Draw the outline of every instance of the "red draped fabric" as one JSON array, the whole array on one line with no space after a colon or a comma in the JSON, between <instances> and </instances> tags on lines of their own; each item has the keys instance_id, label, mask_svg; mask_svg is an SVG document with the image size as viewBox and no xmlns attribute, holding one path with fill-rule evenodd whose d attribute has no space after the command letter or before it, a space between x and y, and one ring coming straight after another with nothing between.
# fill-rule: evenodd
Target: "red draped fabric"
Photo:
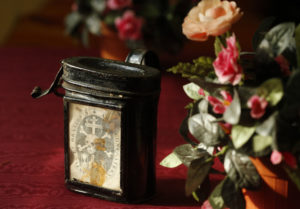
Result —
<instances>
[{"instance_id":1,"label":"red draped fabric","mask_svg":"<svg viewBox=\"0 0 300 209\"><path fill-rule=\"evenodd\" d=\"M167 73L162 73L161 91L158 112L157 155L156 163L157 173L157 195L151 200L137 205L121 204L107 201L72 192L67 189L64 184L64 173L63 106L62 99L52 95L36 100L31 98L30 94L35 84L47 89L53 80L59 68L62 59L74 56L98 56L98 51L79 51L30 48L0 48L0 187L0 209L125 209L179 209L200 208L201 204L196 202L192 197L185 197L184 188L187 170L183 165L173 169L161 167L158 163L178 145L185 143L177 131L186 113L184 107L189 101L181 87L188 81ZM288 201L276 194L272 196L272 191L264 184L261 191L255 197L259 203L256 208L272 209L277 208L297 208L297 193L288 193ZM215 175L210 177L213 186L220 180L220 176ZM266 197L270 192L271 196ZM218 163L217 167L222 166Z\"/></svg>"}]
</instances>

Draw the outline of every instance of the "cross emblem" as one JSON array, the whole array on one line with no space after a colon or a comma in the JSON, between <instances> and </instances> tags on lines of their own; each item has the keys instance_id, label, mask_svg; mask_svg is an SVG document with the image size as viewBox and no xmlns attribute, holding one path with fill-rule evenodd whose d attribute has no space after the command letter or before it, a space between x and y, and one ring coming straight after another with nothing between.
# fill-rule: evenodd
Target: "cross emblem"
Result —
<instances>
[{"instance_id":1,"label":"cross emblem","mask_svg":"<svg viewBox=\"0 0 300 209\"><path fill-rule=\"evenodd\" d=\"M94 116L93 115L92 119L87 120L87 123L86 121L85 126L92 129L92 134L95 135L95 132L97 128L101 129L102 127L101 125L97 124L96 125L97 118Z\"/></svg>"}]
</instances>

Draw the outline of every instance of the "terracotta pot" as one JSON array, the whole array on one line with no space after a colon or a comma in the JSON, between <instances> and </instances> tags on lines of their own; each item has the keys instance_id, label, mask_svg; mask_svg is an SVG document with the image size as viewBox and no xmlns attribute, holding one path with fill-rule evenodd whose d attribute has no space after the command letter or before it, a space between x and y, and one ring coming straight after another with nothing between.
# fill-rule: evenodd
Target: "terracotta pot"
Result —
<instances>
[{"instance_id":1,"label":"terracotta pot","mask_svg":"<svg viewBox=\"0 0 300 209\"><path fill-rule=\"evenodd\" d=\"M162 68L164 69L172 66L178 64L178 62L187 62L200 56L207 56L213 54L213 39L208 40L210 41L204 42L186 41L181 51L175 54L171 54L164 52L157 52L159 57ZM106 25L102 23L102 32L101 36L98 41L99 47L99 53L100 57L107 59L118 60L124 61L129 52L129 50L126 45L125 42L119 39L117 32L110 28Z\"/></svg>"},{"instance_id":2,"label":"terracotta pot","mask_svg":"<svg viewBox=\"0 0 300 209\"><path fill-rule=\"evenodd\" d=\"M129 50L126 45L122 40L120 40L117 33L106 25L102 23L102 32L101 36L99 40L99 54L101 58L116 60L124 61L129 52Z\"/></svg>"},{"instance_id":3,"label":"terracotta pot","mask_svg":"<svg viewBox=\"0 0 300 209\"><path fill-rule=\"evenodd\" d=\"M269 159L263 158L264 159L252 158L252 161L256 167L263 180L261 188L258 190L253 191L247 190L243 190L246 202L246 209L293 209L299 208L297 198L300 198L300 193L294 184L289 178L283 169L279 166L275 166L270 163Z\"/></svg>"}]
</instances>

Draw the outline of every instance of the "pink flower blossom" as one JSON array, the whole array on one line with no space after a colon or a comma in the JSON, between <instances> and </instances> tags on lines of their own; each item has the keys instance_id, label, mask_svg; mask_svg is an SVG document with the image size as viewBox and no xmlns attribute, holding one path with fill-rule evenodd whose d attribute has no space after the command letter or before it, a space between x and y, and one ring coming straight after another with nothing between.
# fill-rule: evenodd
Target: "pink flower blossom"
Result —
<instances>
[{"instance_id":1,"label":"pink flower blossom","mask_svg":"<svg viewBox=\"0 0 300 209\"><path fill-rule=\"evenodd\" d=\"M118 30L120 39L125 40L137 40L141 38L141 32L142 24L143 20L140 18L138 18L134 15L136 14L132 11L127 11L122 15L124 16L116 18L115 23L116 26Z\"/></svg>"},{"instance_id":2,"label":"pink flower blossom","mask_svg":"<svg viewBox=\"0 0 300 209\"><path fill-rule=\"evenodd\" d=\"M203 89L201 88L198 90L198 94L202 96L205 96L205 93Z\"/></svg>"},{"instance_id":3,"label":"pink flower blossom","mask_svg":"<svg viewBox=\"0 0 300 209\"><path fill-rule=\"evenodd\" d=\"M232 101L232 97L229 92L225 91L221 91L220 94L222 95L223 99L224 100L220 100L217 98L212 96L208 96L207 99L209 102L213 107L213 111L218 114L223 114L226 110L226 109L230 104Z\"/></svg>"},{"instance_id":4,"label":"pink flower blossom","mask_svg":"<svg viewBox=\"0 0 300 209\"><path fill-rule=\"evenodd\" d=\"M227 47L222 49L222 50L218 55L217 59L213 62L213 67L214 65L215 72L218 78L221 83L231 83L232 85L236 85L241 81L242 75L242 68L238 63L239 53L238 49L236 45L236 40L234 35L226 39Z\"/></svg>"},{"instance_id":5,"label":"pink flower blossom","mask_svg":"<svg viewBox=\"0 0 300 209\"><path fill-rule=\"evenodd\" d=\"M204 201L201 207L201 209L213 209L213 208L210 203L209 200L205 200L207 201Z\"/></svg>"},{"instance_id":6,"label":"pink flower blossom","mask_svg":"<svg viewBox=\"0 0 300 209\"><path fill-rule=\"evenodd\" d=\"M112 10L119 10L131 5L132 1L130 0L108 0L107 3L107 7Z\"/></svg>"},{"instance_id":7,"label":"pink flower blossom","mask_svg":"<svg viewBox=\"0 0 300 209\"><path fill-rule=\"evenodd\" d=\"M250 113L252 118L258 119L262 117L264 115L266 107L267 107L268 103L265 99L256 95L254 95L248 100L247 105L250 109L251 107L251 111Z\"/></svg>"},{"instance_id":8,"label":"pink flower blossom","mask_svg":"<svg viewBox=\"0 0 300 209\"><path fill-rule=\"evenodd\" d=\"M293 155L289 152L284 152L282 153L285 163L286 161L286 164L290 166L292 168L296 169L297 167L297 161L294 155Z\"/></svg>"},{"instance_id":9,"label":"pink flower blossom","mask_svg":"<svg viewBox=\"0 0 300 209\"><path fill-rule=\"evenodd\" d=\"M272 164L276 165L280 164L282 160L282 156L281 152L277 151L278 150L273 150L273 151L270 157L270 162L271 160Z\"/></svg>"}]
</instances>

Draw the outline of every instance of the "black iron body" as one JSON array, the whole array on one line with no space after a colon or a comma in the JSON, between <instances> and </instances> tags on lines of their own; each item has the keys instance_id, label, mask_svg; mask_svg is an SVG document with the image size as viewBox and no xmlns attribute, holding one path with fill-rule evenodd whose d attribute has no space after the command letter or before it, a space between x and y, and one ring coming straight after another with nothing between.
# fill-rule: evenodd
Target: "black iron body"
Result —
<instances>
[{"instance_id":1,"label":"black iron body","mask_svg":"<svg viewBox=\"0 0 300 209\"><path fill-rule=\"evenodd\" d=\"M134 64L88 57L78 57L66 59L62 61L62 67L58 77L62 76L62 86L65 90L64 100L65 140L65 182L67 187L73 191L109 200L126 203L139 202L151 198L155 192L155 165L157 108L160 90L160 72L156 69L141 64L147 64L147 53L143 51L139 51L128 56L127 61L137 63ZM120 111L121 115L120 124L121 133L120 154L120 185L121 191L117 191L88 184L70 178L70 164L69 107L71 103L103 108ZM41 91L35 94L42 95ZM156 66L156 61L152 63Z\"/></svg>"}]
</instances>

